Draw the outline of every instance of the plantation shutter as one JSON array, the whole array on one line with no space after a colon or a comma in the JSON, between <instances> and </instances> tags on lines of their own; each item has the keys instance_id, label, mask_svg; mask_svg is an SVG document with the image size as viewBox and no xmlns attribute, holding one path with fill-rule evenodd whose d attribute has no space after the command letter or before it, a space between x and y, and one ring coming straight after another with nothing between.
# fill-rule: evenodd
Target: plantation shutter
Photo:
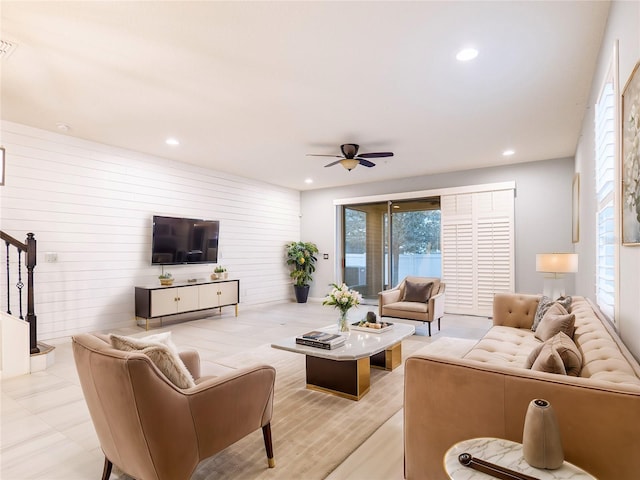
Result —
<instances>
[{"instance_id":1,"label":"plantation shutter","mask_svg":"<svg viewBox=\"0 0 640 480\"><path fill-rule=\"evenodd\" d=\"M493 298L496 293L514 291L514 227L514 197L512 189L445 196L441 198L442 230L443 280L446 284L445 312L450 313L490 316L492 312Z\"/></svg>"}]
</instances>

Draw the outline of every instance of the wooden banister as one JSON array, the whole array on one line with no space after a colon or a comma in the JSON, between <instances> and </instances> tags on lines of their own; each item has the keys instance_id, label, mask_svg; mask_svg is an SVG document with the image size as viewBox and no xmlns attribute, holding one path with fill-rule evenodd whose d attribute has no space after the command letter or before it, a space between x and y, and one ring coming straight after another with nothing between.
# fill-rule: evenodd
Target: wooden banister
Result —
<instances>
[{"instance_id":1,"label":"wooden banister","mask_svg":"<svg viewBox=\"0 0 640 480\"><path fill-rule=\"evenodd\" d=\"M25 257L25 264L27 271L27 311L26 320L29 324L30 329L30 354L40 353L37 343L37 318L35 314L34 307L35 300L34 293L34 269L36 265L37 249L37 243L33 233L28 233L25 243L21 242L5 232L0 231L0 239L4 241L6 245L6 267L7 289L7 313L11 315L11 289L9 288L11 275L10 274L10 247L13 246L17 249L18 266L17 281L15 286L18 291L19 318L25 320L23 313L22 289L25 285L22 280L22 254L24 251Z\"/></svg>"}]
</instances>

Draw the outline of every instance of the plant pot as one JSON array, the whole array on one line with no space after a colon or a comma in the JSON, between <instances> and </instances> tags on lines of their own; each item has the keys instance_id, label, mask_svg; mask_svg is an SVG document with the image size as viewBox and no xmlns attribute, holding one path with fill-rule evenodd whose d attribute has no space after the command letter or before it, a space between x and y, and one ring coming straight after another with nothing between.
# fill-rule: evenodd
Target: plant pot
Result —
<instances>
[{"instance_id":1,"label":"plant pot","mask_svg":"<svg viewBox=\"0 0 640 480\"><path fill-rule=\"evenodd\" d=\"M310 286L308 285L304 286L300 286L294 285L294 289L296 297L297 303L305 303L307 302Z\"/></svg>"},{"instance_id":2,"label":"plant pot","mask_svg":"<svg viewBox=\"0 0 640 480\"><path fill-rule=\"evenodd\" d=\"M160 281L161 285L165 286L169 286L172 285L174 280L172 279L160 279Z\"/></svg>"}]
</instances>

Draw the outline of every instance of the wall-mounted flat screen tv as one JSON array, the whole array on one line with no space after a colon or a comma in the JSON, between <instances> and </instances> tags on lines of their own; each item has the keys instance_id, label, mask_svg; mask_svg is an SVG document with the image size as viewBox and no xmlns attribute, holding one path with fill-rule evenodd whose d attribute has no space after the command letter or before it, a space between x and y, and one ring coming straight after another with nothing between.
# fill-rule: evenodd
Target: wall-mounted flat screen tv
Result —
<instances>
[{"instance_id":1,"label":"wall-mounted flat screen tv","mask_svg":"<svg viewBox=\"0 0 640 480\"><path fill-rule=\"evenodd\" d=\"M153 216L152 256L151 264L165 265L186 264L217 263L218 259L219 221L183 218L160 216Z\"/></svg>"}]
</instances>

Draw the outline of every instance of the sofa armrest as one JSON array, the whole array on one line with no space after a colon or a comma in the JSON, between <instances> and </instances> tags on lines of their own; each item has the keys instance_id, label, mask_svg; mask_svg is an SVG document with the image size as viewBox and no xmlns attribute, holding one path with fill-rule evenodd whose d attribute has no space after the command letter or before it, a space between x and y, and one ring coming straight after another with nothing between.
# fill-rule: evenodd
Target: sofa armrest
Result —
<instances>
[{"instance_id":1,"label":"sofa armrest","mask_svg":"<svg viewBox=\"0 0 640 480\"><path fill-rule=\"evenodd\" d=\"M195 380L197 380L201 375L200 358L198 352L194 350L188 350L179 352L179 356Z\"/></svg>"},{"instance_id":2,"label":"sofa armrest","mask_svg":"<svg viewBox=\"0 0 640 480\"><path fill-rule=\"evenodd\" d=\"M429 319L432 321L443 317L444 313L445 305L445 293L444 284L441 284L440 288L439 293L433 296L429 300L429 310L428 308Z\"/></svg>"},{"instance_id":3,"label":"sofa armrest","mask_svg":"<svg viewBox=\"0 0 640 480\"><path fill-rule=\"evenodd\" d=\"M379 303L378 301L379 309L379 315L382 316L382 307L388 304L397 302L401 300L401 295L402 291L398 287L383 291L378 293Z\"/></svg>"},{"instance_id":4,"label":"sofa armrest","mask_svg":"<svg viewBox=\"0 0 640 480\"><path fill-rule=\"evenodd\" d=\"M205 380L193 388L183 391L189 398L194 425L202 448L207 448L207 452L200 452L207 456L231 444L257 429L271 422L275 379L275 369L267 364L253 367L242 368L230 374Z\"/></svg>"}]
</instances>

